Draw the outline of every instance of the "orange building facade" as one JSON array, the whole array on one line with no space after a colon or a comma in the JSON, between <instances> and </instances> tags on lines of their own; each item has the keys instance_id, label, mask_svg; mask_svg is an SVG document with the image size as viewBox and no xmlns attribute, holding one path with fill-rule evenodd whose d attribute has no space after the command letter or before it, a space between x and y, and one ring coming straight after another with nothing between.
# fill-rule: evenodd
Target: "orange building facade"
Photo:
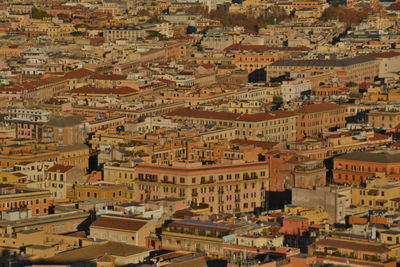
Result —
<instances>
[{"instance_id":1,"label":"orange building facade","mask_svg":"<svg viewBox=\"0 0 400 267\"><path fill-rule=\"evenodd\" d=\"M203 166L197 163L187 164L175 164L175 166L169 166L153 164L139 164L136 168L135 192L137 192L138 201L153 200L163 198L185 198L190 205L208 204L211 213L231 213L250 212L265 205L265 192L268 187L269 168L268 163L264 162L249 163L239 162L230 164L212 165Z\"/></svg>"},{"instance_id":2,"label":"orange building facade","mask_svg":"<svg viewBox=\"0 0 400 267\"><path fill-rule=\"evenodd\" d=\"M368 179L376 176L380 177L385 176L391 179L400 179L400 153L393 154L389 153L354 152L334 158L333 176L334 182L340 184L358 184L363 183Z\"/></svg>"},{"instance_id":3,"label":"orange building facade","mask_svg":"<svg viewBox=\"0 0 400 267\"><path fill-rule=\"evenodd\" d=\"M322 103L318 104L314 104L305 106L298 111L297 124L297 140L307 136L317 136L325 130L332 128L339 127L344 127L346 123L345 119L347 108L346 106L339 105L332 103Z\"/></svg>"}]
</instances>

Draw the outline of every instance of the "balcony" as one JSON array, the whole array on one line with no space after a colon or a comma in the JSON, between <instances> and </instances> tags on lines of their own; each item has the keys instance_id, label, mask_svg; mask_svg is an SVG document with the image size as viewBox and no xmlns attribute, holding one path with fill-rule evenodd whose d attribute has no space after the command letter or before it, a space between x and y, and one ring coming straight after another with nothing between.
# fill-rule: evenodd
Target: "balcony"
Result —
<instances>
[{"instance_id":1,"label":"balcony","mask_svg":"<svg viewBox=\"0 0 400 267\"><path fill-rule=\"evenodd\" d=\"M192 195L192 197L197 197L198 195L198 193L197 192L193 192Z\"/></svg>"},{"instance_id":2,"label":"balcony","mask_svg":"<svg viewBox=\"0 0 400 267\"><path fill-rule=\"evenodd\" d=\"M224 192L224 190L218 190L219 195L220 194L223 194Z\"/></svg>"},{"instance_id":3,"label":"balcony","mask_svg":"<svg viewBox=\"0 0 400 267\"><path fill-rule=\"evenodd\" d=\"M206 181L201 181L200 184L210 184L214 183L214 180L210 180Z\"/></svg>"},{"instance_id":4,"label":"balcony","mask_svg":"<svg viewBox=\"0 0 400 267\"><path fill-rule=\"evenodd\" d=\"M243 176L243 179L246 180L251 180L258 179L258 176L256 175L248 176L250 175L247 175Z\"/></svg>"},{"instance_id":5,"label":"balcony","mask_svg":"<svg viewBox=\"0 0 400 267\"><path fill-rule=\"evenodd\" d=\"M170 184L175 184L175 182L167 180L162 180L159 182L163 183Z\"/></svg>"},{"instance_id":6,"label":"balcony","mask_svg":"<svg viewBox=\"0 0 400 267\"><path fill-rule=\"evenodd\" d=\"M187 231L176 229L169 229L167 228L164 232L163 230L163 235L167 235L166 236L170 235L179 236L183 238L193 238L193 236L201 236L202 238L203 239L216 242L221 242L221 238L225 235L218 233L218 234L214 232L214 233L207 232L201 231Z\"/></svg>"}]
</instances>

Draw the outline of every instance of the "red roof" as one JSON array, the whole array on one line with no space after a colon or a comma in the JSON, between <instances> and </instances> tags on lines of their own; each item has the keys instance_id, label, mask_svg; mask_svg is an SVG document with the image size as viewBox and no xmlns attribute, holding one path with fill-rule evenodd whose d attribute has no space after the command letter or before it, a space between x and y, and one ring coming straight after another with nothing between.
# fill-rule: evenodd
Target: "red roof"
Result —
<instances>
[{"instance_id":1,"label":"red roof","mask_svg":"<svg viewBox=\"0 0 400 267\"><path fill-rule=\"evenodd\" d=\"M13 175L19 177L24 177L28 175L18 172L17 173L13 173Z\"/></svg>"},{"instance_id":2,"label":"red roof","mask_svg":"<svg viewBox=\"0 0 400 267\"><path fill-rule=\"evenodd\" d=\"M389 52L381 52L373 53L369 53L368 56L375 58L386 58L395 57L400 55L400 53L392 51L387 51Z\"/></svg>"},{"instance_id":3,"label":"red roof","mask_svg":"<svg viewBox=\"0 0 400 267\"><path fill-rule=\"evenodd\" d=\"M235 139L236 140L232 140L230 143L234 144L245 145L253 145L257 147L260 147L266 149L270 149L274 148L275 145L279 143L274 142L258 141L249 140Z\"/></svg>"},{"instance_id":4,"label":"red roof","mask_svg":"<svg viewBox=\"0 0 400 267\"><path fill-rule=\"evenodd\" d=\"M324 103L312 104L304 106L297 111L297 112L302 113L313 113L331 110L333 110L345 108L345 106L327 102L322 102Z\"/></svg>"},{"instance_id":5,"label":"red roof","mask_svg":"<svg viewBox=\"0 0 400 267\"><path fill-rule=\"evenodd\" d=\"M73 167L74 169L74 166L58 165L58 164L48 169L48 172L59 172L64 173L72 169Z\"/></svg>"},{"instance_id":6,"label":"red roof","mask_svg":"<svg viewBox=\"0 0 400 267\"><path fill-rule=\"evenodd\" d=\"M214 69L215 67L215 65L211 64L207 63L209 64L205 64L201 65L203 68L210 69Z\"/></svg>"},{"instance_id":7,"label":"red roof","mask_svg":"<svg viewBox=\"0 0 400 267\"><path fill-rule=\"evenodd\" d=\"M106 216L102 216L93 223L92 223L90 227L108 228L121 230L130 231L136 231L140 230L143 226L147 224L147 222L146 221L131 219L132 218L116 217Z\"/></svg>"},{"instance_id":8,"label":"red roof","mask_svg":"<svg viewBox=\"0 0 400 267\"><path fill-rule=\"evenodd\" d=\"M68 72L64 75L64 78L71 79L81 78L89 76L93 74L94 74L94 72L84 68L79 68L81 69L78 69Z\"/></svg>"},{"instance_id":9,"label":"red roof","mask_svg":"<svg viewBox=\"0 0 400 267\"><path fill-rule=\"evenodd\" d=\"M370 138L369 137L369 141L374 141L385 140L389 138L389 136L383 134L375 133L374 132L374 136Z\"/></svg>"}]
</instances>

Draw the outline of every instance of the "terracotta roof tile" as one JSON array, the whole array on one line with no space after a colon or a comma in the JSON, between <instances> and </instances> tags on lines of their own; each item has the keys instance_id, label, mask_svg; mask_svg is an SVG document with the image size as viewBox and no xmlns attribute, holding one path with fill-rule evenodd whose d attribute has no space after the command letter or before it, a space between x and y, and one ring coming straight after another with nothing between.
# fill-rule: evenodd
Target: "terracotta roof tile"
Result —
<instances>
[{"instance_id":1,"label":"terracotta roof tile","mask_svg":"<svg viewBox=\"0 0 400 267\"><path fill-rule=\"evenodd\" d=\"M74 166L58 165L58 164L53 166L48 169L48 172L59 172L64 173L68 171L73 168L74 168Z\"/></svg>"},{"instance_id":2,"label":"terracotta roof tile","mask_svg":"<svg viewBox=\"0 0 400 267\"><path fill-rule=\"evenodd\" d=\"M137 220L129 218L117 217L106 216L102 216L93 223L92 223L90 227L110 228L114 229L132 231L137 231L147 224L147 221Z\"/></svg>"},{"instance_id":3,"label":"terracotta roof tile","mask_svg":"<svg viewBox=\"0 0 400 267\"><path fill-rule=\"evenodd\" d=\"M236 139L231 141L232 144L247 145L253 145L257 147L260 147L264 149L271 149L276 145L279 143L273 142L260 141L248 140Z\"/></svg>"},{"instance_id":4,"label":"terracotta roof tile","mask_svg":"<svg viewBox=\"0 0 400 267\"><path fill-rule=\"evenodd\" d=\"M369 53L368 56L374 58L386 58L395 57L400 55L400 53L393 51L387 51L389 52L385 52Z\"/></svg>"},{"instance_id":5,"label":"terracotta roof tile","mask_svg":"<svg viewBox=\"0 0 400 267\"><path fill-rule=\"evenodd\" d=\"M104 244L92 245L60 253L52 257L48 258L42 261L49 263L73 263L94 260L106 255L121 257L128 257L136 254L143 253L150 250L146 248L141 247L117 242L108 242Z\"/></svg>"},{"instance_id":6,"label":"terracotta roof tile","mask_svg":"<svg viewBox=\"0 0 400 267\"><path fill-rule=\"evenodd\" d=\"M94 72L87 69L81 68L79 69L78 69L68 72L64 75L64 78L68 79L72 79L81 78L94 74Z\"/></svg>"},{"instance_id":7,"label":"terracotta roof tile","mask_svg":"<svg viewBox=\"0 0 400 267\"><path fill-rule=\"evenodd\" d=\"M297 111L299 113L312 113L325 111L346 108L346 106L332 103L325 102L323 103L313 104L304 106Z\"/></svg>"}]
</instances>

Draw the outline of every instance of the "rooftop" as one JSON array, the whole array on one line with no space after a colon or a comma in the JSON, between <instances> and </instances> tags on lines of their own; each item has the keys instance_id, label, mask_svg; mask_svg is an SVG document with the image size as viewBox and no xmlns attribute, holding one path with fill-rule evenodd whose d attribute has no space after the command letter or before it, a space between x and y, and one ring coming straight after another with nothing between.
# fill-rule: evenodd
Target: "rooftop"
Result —
<instances>
[{"instance_id":1,"label":"rooftop","mask_svg":"<svg viewBox=\"0 0 400 267\"><path fill-rule=\"evenodd\" d=\"M315 67L313 66L320 67L318 66L325 67L343 67L369 62L375 60L374 58L367 56L357 56L357 57L338 59L300 59L302 60L294 59L282 59L271 64L270 66L290 66L311 67Z\"/></svg>"},{"instance_id":2,"label":"rooftop","mask_svg":"<svg viewBox=\"0 0 400 267\"><path fill-rule=\"evenodd\" d=\"M295 112L279 110L269 112L252 114L243 114L224 112L207 111L203 110L196 110L187 108L183 108L168 113L165 115L175 117L185 117L200 118L218 120L234 121L243 122L258 122L296 116Z\"/></svg>"},{"instance_id":3,"label":"rooftop","mask_svg":"<svg viewBox=\"0 0 400 267\"><path fill-rule=\"evenodd\" d=\"M92 222L91 227L102 228L109 228L122 230L129 231L137 231L147 224L147 221L141 220L122 217L106 216L102 216L93 223Z\"/></svg>"},{"instance_id":4,"label":"rooftop","mask_svg":"<svg viewBox=\"0 0 400 267\"><path fill-rule=\"evenodd\" d=\"M342 159L360 161L370 162L383 163L395 163L400 162L400 152L395 153L381 152L376 153L368 152L352 152L354 153L350 153L342 155L337 157L337 159Z\"/></svg>"}]
</instances>

